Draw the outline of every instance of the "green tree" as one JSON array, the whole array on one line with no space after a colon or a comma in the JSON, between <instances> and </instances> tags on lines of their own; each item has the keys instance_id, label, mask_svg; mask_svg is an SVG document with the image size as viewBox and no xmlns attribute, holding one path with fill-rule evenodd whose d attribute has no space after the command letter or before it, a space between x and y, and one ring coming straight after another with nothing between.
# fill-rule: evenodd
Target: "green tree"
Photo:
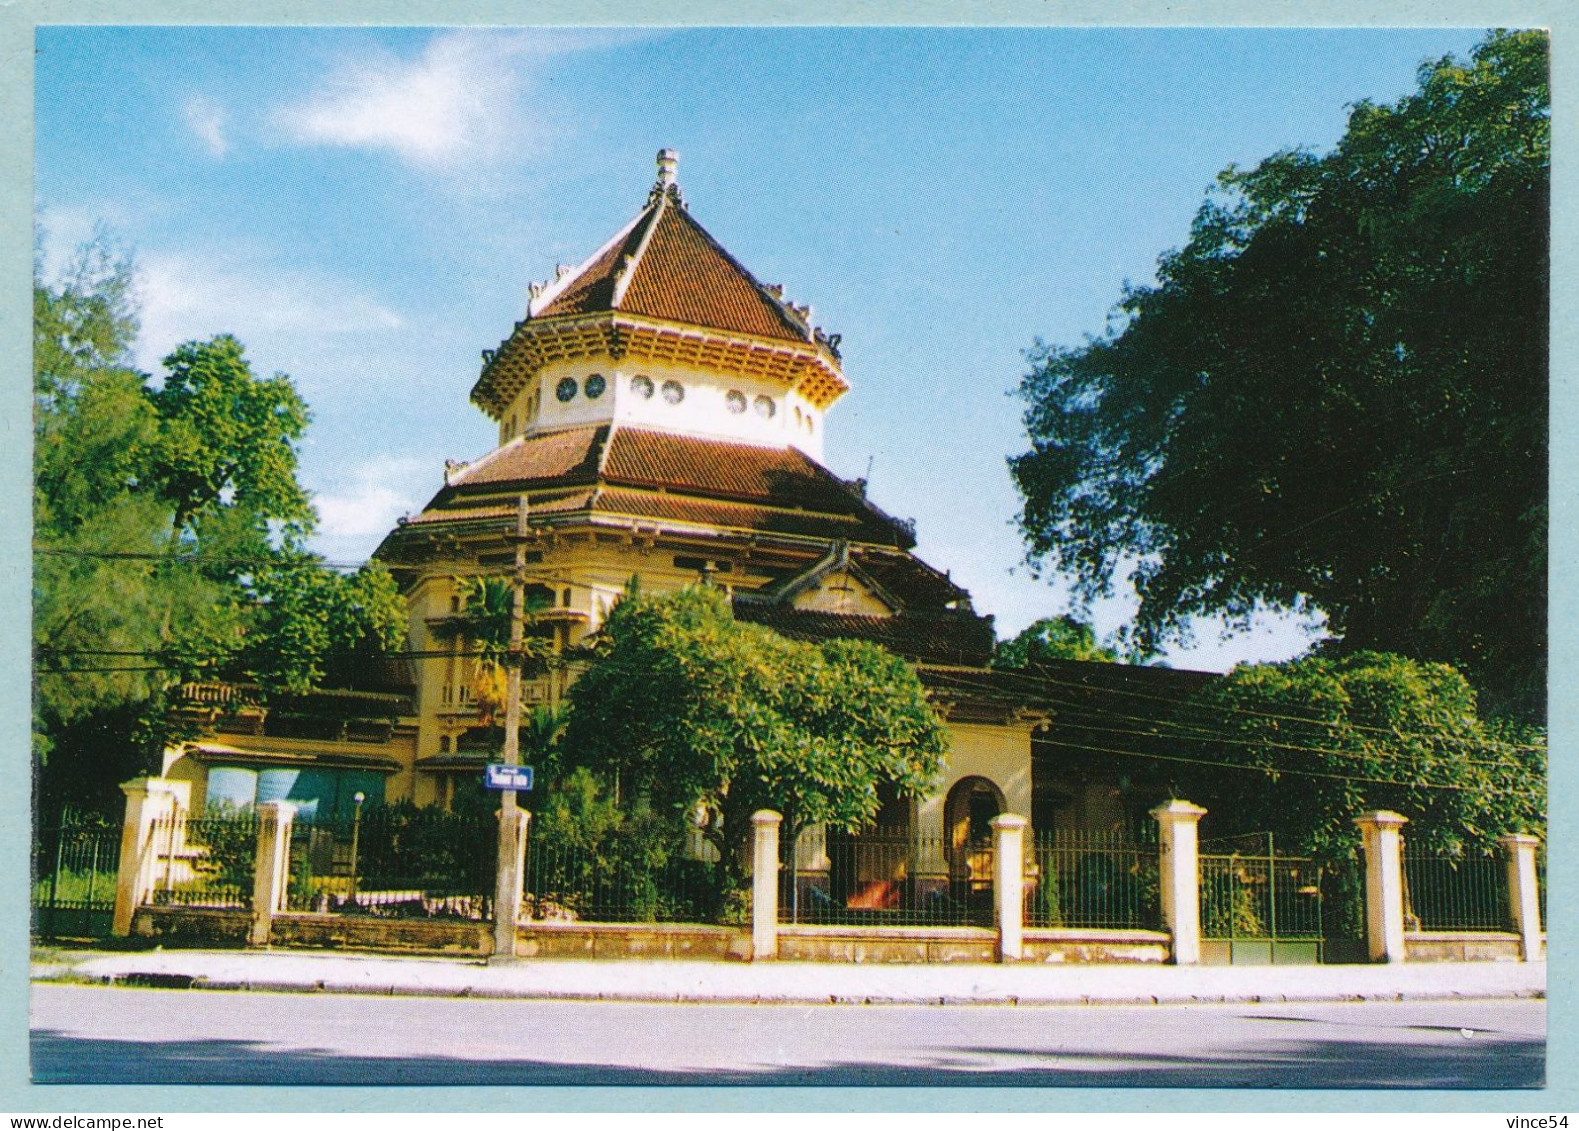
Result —
<instances>
[{"instance_id":1,"label":"green tree","mask_svg":"<svg viewBox=\"0 0 1579 1131\"><path fill-rule=\"evenodd\" d=\"M1245 665L1204 688L1160 732L1171 754L1213 764L1197 768L1219 831L1275 830L1289 847L1330 858L1352 851L1358 841L1352 817L1372 809L1394 810L1409 818L1408 838L1450 855L1491 851L1499 834L1545 830L1545 736L1536 728L1482 719L1471 685L1450 665L1420 662L1389 654L1362 652L1335 657L1319 656L1279 665Z\"/></svg>"},{"instance_id":2,"label":"green tree","mask_svg":"<svg viewBox=\"0 0 1579 1131\"><path fill-rule=\"evenodd\" d=\"M619 782L621 793L673 818L695 818L718 853L721 891L735 887L754 811L767 807L783 813L785 844L813 822L855 832L877 816L881 787L892 786L905 796L921 795L936 782L946 744L944 730L911 666L869 643L835 640L816 645L786 639L763 628L735 622L727 597L715 589L699 585L668 596L629 595L613 609L603 631L604 645L569 692L570 718L560 742L556 773L581 765Z\"/></svg>"},{"instance_id":3,"label":"green tree","mask_svg":"<svg viewBox=\"0 0 1579 1131\"><path fill-rule=\"evenodd\" d=\"M298 548L316 518L297 477L296 449L309 415L287 377L255 378L239 343L227 336L182 345L167 358L157 387L131 361L138 328L130 262L103 237L83 249L58 277L49 280L36 256L34 286L34 400L33 747L42 807L116 805L118 780L156 768L158 752L170 737L169 692L184 681L201 678L252 679L271 689L299 691L318 682L348 680L361 662L398 643L403 621L393 583L379 566L344 578Z\"/></svg>"},{"instance_id":4,"label":"green tree","mask_svg":"<svg viewBox=\"0 0 1579 1131\"><path fill-rule=\"evenodd\" d=\"M1023 669L1045 659L1062 659L1104 662L1119 662L1119 657L1115 651L1097 643L1093 627L1069 615L1038 619L1013 638L997 643L991 665L1000 669Z\"/></svg>"},{"instance_id":5,"label":"green tree","mask_svg":"<svg viewBox=\"0 0 1579 1131\"><path fill-rule=\"evenodd\" d=\"M1532 31L1490 34L1464 63L1450 57L1421 67L1418 90L1393 105L1355 104L1344 137L1330 153L1280 152L1248 170L1228 168L1195 219L1187 245L1160 258L1156 285L1126 288L1106 336L1071 349L1037 344L1022 388L1031 450L1012 460L1030 562L1068 570L1088 599L1131 572L1140 598L1133 639L1150 651L1200 613L1244 621L1259 605L1320 612L1347 650L1380 649L1451 662L1468 674L1494 709L1539 719L1544 709L1549 161L1548 36Z\"/></svg>"}]
</instances>

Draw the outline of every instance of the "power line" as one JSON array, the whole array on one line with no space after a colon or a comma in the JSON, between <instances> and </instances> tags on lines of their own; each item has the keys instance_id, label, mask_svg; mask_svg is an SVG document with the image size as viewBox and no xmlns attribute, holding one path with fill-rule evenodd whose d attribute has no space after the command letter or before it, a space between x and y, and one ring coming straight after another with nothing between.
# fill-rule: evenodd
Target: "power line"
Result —
<instances>
[{"instance_id":1,"label":"power line","mask_svg":"<svg viewBox=\"0 0 1579 1131\"><path fill-rule=\"evenodd\" d=\"M1306 716L1297 716L1217 704L1207 705L1198 703L1185 696L1169 696L1113 687L1097 687L1052 676L1039 669L1036 674L1017 669L991 669L995 677L1031 683L1035 685L1050 684L1090 693L1119 695L1159 702L1196 711L1221 711L1228 714L1300 723L1313 726L1330 725L1330 721ZM1344 723L1354 729L1393 737L1426 739L1443 737L1357 723ZM1545 748L1537 745L1513 743L1498 739L1471 739L1446 736L1452 741L1481 743L1511 750L1536 750ZM1127 665L1109 665L1121 669Z\"/></svg>"},{"instance_id":2,"label":"power line","mask_svg":"<svg viewBox=\"0 0 1579 1131\"><path fill-rule=\"evenodd\" d=\"M1197 724L1130 715L1066 700L1049 699L1049 703L1060 710L1060 724L1084 729L1107 730L1114 733L1165 739L1174 738L1200 742L1211 742L1257 748L1267 748L1353 759L1404 761L1408 754L1383 750L1367 752L1278 742L1264 739L1241 738ZM1149 725L1168 730L1134 731L1111 727L1096 727L1069 721L1065 713L1070 709L1086 712L1085 718L1109 718ZM1518 762L1505 760L1487 761L1470 758L1457 758L1458 764L1519 770L1528 769ZM969 677L958 677L960 682L969 683ZM1460 743L1473 740L1457 739Z\"/></svg>"}]
</instances>

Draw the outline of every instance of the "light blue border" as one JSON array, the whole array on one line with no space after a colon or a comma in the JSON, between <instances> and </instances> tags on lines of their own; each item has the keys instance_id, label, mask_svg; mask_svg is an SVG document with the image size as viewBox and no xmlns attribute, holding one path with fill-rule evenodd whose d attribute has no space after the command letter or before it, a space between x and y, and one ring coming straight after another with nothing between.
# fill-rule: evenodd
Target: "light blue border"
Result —
<instances>
[{"instance_id":1,"label":"light blue border","mask_svg":"<svg viewBox=\"0 0 1579 1131\"><path fill-rule=\"evenodd\" d=\"M1053 4L1016 0L976 6L927 0L891 4L744 0L687 0L683 8L653 0L618 3L536 3L373 0L310 4L295 0L47 0L0 3L0 337L0 622L0 748L12 787L0 797L0 957L0 1110L19 1113L206 1111L686 1110L1167 1111L1272 1111L1276 1110L1578 1112L1573 988L1575 915L1566 877L1573 873L1574 749L1579 707L1565 694L1579 670L1579 525L1573 496L1579 441L1574 365L1579 345L1579 163L1579 98L1579 5L1564 1L1394 0L1385 3L1330 0L1299 4L1218 0L1166 3L1108 0ZM27 623L30 474L29 328L33 200L32 163L33 31L50 23L498 25L523 24L914 25L1548 27L1554 35L1551 640L1552 868L1548 1089L1540 1093L1199 1091L1066 1089L520 1089L63 1087L32 1088L27 1079L27 908L29 659Z\"/></svg>"}]
</instances>

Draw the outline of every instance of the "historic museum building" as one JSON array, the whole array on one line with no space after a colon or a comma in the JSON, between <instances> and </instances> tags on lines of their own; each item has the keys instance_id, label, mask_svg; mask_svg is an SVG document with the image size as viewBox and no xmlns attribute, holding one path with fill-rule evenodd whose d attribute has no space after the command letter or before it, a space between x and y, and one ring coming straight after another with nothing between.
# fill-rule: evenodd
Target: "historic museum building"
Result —
<instances>
[{"instance_id":1,"label":"historic museum building","mask_svg":"<svg viewBox=\"0 0 1579 1131\"><path fill-rule=\"evenodd\" d=\"M1117 829L1150 798L1125 801L1116 773L1056 734L1058 706L1142 679L1194 686L1199 675L1097 664L1054 664L1057 686L986 668L995 642L991 619L974 612L968 592L914 555L915 530L868 499L864 481L841 479L821 464L825 426L847 385L836 335L824 332L778 288L760 283L692 218L677 182L675 154L659 153L657 179L641 212L582 263L531 289L526 315L485 359L470 399L498 425L498 446L472 463L447 465L441 487L420 513L402 519L375 552L399 580L409 604L409 656L352 690L328 691L266 708L234 688L188 687L184 709L205 735L168 752L165 776L192 781L193 805L289 798L325 815L343 811L353 795L449 806L459 790L474 789L498 742L474 703L467 641L456 632L465 578L510 571L522 505L532 624L563 655L594 631L634 576L646 593L673 590L704 579L730 593L737 618L798 638L854 637L874 641L915 663L947 724L950 746L944 778L929 797L889 803L881 822L953 839L1000 811L1020 812L1042 827ZM526 705L557 703L577 672L571 661L523 684Z\"/></svg>"}]
</instances>

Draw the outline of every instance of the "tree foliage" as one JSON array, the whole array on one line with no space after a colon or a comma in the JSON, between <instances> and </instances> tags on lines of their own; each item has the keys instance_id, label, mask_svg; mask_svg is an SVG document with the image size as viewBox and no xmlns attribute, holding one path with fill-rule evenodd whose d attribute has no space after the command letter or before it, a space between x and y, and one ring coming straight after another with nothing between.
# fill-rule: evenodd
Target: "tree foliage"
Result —
<instances>
[{"instance_id":1,"label":"tree foliage","mask_svg":"<svg viewBox=\"0 0 1579 1131\"><path fill-rule=\"evenodd\" d=\"M1147 651L1203 613L1244 620L1260 605L1321 611L1346 650L1382 649L1456 663L1486 692L1489 705L1536 719L1544 709L1549 138L1548 39L1541 31L1491 34L1465 63L1449 58L1421 67L1418 90L1391 106L1359 102L1331 153L1280 152L1248 170L1228 168L1195 219L1187 245L1160 258L1156 285L1126 288L1106 335L1071 349L1038 344L1022 386L1031 450L1012 460L1030 561L1067 570L1090 599L1132 571L1141 602L1132 631Z\"/></svg>"},{"instance_id":2,"label":"tree foliage","mask_svg":"<svg viewBox=\"0 0 1579 1131\"><path fill-rule=\"evenodd\" d=\"M997 643L991 665L1000 669L1022 669L1045 659L1062 659L1103 662L1119 662L1119 656L1115 651L1098 643L1091 625L1068 615L1039 619L1011 639Z\"/></svg>"},{"instance_id":3,"label":"tree foliage","mask_svg":"<svg viewBox=\"0 0 1579 1131\"><path fill-rule=\"evenodd\" d=\"M700 819L704 834L719 851L724 871L733 872L751 831L751 813L765 807L782 813L787 844L806 825L820 822L852 832L874 820L885 785L913 797L934 786L946 746L943 728L911 666L870 643L838 640L812 644L788 640L760 627L735 622L727 597L715 589L699 585L669 596L630 595L614 608L604 628L604 647L569 691L570 718L558 748L561 769L582 766L618 779L623 797L640 798L659 812Z\"/></svg>"},{"instance_id":4,"label":"tree foliage","mask_svg":"<svg viewBox=\"0 0 1579 1131\"><path fill-rule=\"evenodd\" d=\"M166 737L168 691L181 682L201 678L239 679L290 692L349 677L359 664L401 640L404 616L392 581L380 566L342 577L299 548L316 521L310 501L298 482L296 449L309 415L287 376L257 378L234 337L181 344L166 360L158 383L136 369L131 358L138 330L130 263L101 239L83 249L59 277L48 280L34 263L34 747L43 805L86 804L84 791L98 786L101 803L114 803L115 782L151 768Z\"/></svg>"},{"instance_id":5,"label":"tree foliage","mask_svg":"<svg viewBox=\"0 0 1579 1131\"><path fill-rule=\"evenodd\" d=\"M1492 850L1499 834L1544 831L1546 750L1543 734L1536 728L1482 719L1473 688L1448 664L1424 663L1389 654L1362 652L1338 657L1315 657L1280 665L1245 665L1200 691L1167 729L1172 751L1216 765L1198 770L1211 792L1212 823L1218 831L1276 830L1289 846L1328 858L1353 849L1358 839L1351 819L1365 811L1385 808L1408 816L1407 837L1450 855ZM1248 767L1252 772L1224 772L1223 766Z\"/></svg>"}]
</instances>

